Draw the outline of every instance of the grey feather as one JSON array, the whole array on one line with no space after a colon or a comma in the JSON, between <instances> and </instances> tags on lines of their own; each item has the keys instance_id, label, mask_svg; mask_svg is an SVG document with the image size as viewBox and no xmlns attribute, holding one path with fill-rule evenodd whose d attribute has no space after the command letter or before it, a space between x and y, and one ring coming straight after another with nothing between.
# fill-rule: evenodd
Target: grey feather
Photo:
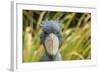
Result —
<instances>
[{"instance_id":1,"label":"grey feather","mask_svg":"<svg viewBox=\"0 0 100 73\"><path fill-rule=\"evenodd\" d=\"M62 36L63 38L62 32L63 24L61 22L57 21L51 21L53 20L49 21L43 21L42 24L42 31L40 35L41 42L42 42L45 49L45 54L41 60L42 61L57 61L61 60L61 56L59 50L55 56L52 56L52 58L50 57L46 50L46 48L44 44L46 37L49 37L47 36L51 33L55 34L58 38L60 44L58 45L61 45L62 41Z\"/></svg>"}]
</instances>

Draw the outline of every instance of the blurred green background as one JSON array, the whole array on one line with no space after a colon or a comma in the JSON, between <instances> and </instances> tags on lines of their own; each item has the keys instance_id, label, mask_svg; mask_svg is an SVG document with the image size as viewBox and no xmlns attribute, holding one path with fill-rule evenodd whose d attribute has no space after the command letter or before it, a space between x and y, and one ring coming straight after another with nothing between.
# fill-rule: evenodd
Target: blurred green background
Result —
<instances>
[{"instance_id":1,"label":"blurred green background","mask_svg":"<svg viewBox=\"0 0 100 73\"><path fill-rule=\"evenodd\" d=\"M50 11L43 11L27 10L23 10L23 53L22 58L23 56L23 62L36 62L40 61L40 60L44 54L44 48L40 40L40 34L42 31L41 26L42 21L47 20L56 20L61 21L64 25L64 27L62 31L63 33L63 39L64 39L63 43L60 48L60 52L63 59L64 60L82 60L91 59L91 15L90 13L86 13L82 12L84 13L72 12L64 12L56 11L58 12Z\"/></svg>"}]
</instances>

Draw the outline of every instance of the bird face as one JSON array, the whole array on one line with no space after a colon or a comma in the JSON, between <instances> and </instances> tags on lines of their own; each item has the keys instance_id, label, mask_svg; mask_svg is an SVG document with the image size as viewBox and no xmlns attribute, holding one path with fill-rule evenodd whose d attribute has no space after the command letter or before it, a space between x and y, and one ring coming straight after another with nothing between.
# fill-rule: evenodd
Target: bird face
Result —
<instances>
[{"instance_id":1,"label":"bird face","mask_svg":"<svg viewBox=\"0 0 100 73\"><path fill-rule=\"evenodd\" d=\"M46 52L49 56L54 57L57 53L59 49L59 47L61 43L62 39L61 28L60 29L61 24L59 22L55 21L45 21L47 22L43 22L42 27L42 33L40 35L41 42L43 43L44 47Z\"/></svg>"},{"instance_id":2,"label":"bird face","mask_svg":"<svg viewBox=\"0 0 100 73\"><path fill-rule=\"evenodd\" d=\"M44 42L45 47L48 54L52 56L55 56L58 51L59 46L59 42L58 38L55 34L51 33L46 37L46 38Z\"/></svg>"}]
</instances>

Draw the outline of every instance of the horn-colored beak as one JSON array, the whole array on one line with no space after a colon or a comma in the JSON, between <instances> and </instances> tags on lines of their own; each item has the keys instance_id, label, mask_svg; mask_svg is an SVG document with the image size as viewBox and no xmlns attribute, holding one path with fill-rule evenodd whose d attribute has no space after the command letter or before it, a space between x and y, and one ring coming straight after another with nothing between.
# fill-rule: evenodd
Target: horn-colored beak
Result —
<instances>
[{"instance_id":1,"label":"horn-colored beak","mask_svg":"<svg viewBox=\"0 0 100 73\"><path fill-rule=\"evenodd\" d=\"M49 35L46 39L44 45L45 43L45 46L46 50L49 55L54 56L57 54L59 46L59 42L58 37L54 34L53 33L49 34Z\"/></svg>"}]
</instances>

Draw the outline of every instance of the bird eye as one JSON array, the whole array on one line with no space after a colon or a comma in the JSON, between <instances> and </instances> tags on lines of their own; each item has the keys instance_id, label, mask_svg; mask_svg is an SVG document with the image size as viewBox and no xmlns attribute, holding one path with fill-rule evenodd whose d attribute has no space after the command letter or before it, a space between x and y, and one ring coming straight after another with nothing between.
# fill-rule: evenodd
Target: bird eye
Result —
<instances>
[{"instance_id":1,"label":"bird eye","mask_svg":"<svg viewBox=\"0 0 100 73\"><path fill-rule=\"evenodd\" d=\"M56 32L56 34L59 34L59 32Z\"/></svg>"},{"instance_id":2,"label":"bird eye","mask_svg":"<svg viewBox=\"0 0 100 73\"><path fill-rule=\"evenodd\" d=\"M45 32L43 33L47 34L49 33Z\"/></svg>"}]
</instances>

